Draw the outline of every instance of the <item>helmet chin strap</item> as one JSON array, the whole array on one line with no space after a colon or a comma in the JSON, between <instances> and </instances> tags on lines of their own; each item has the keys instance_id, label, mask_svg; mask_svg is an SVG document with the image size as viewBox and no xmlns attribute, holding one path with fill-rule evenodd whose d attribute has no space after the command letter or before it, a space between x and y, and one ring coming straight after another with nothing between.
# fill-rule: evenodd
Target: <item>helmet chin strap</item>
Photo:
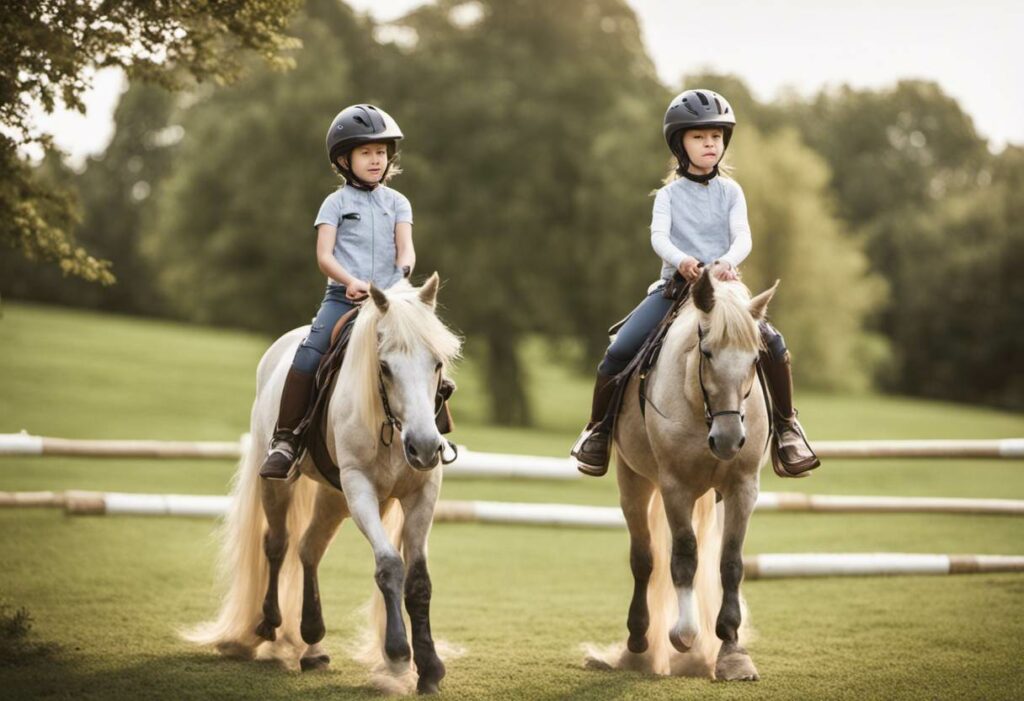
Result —
<instances>
[{"instance_id":1,"label":"helmet chin strap","mask_svg":"<svg viewBox=\"0 0 1024 701\"><path fill-rule=\"evenodd\" d=\"M677 173L688 180L702 184L705 184L714 178L719 175L719 168L717 162L710 172L702 175L694 174L681 164L677 171Z\"/></svg>"}]
</instances>

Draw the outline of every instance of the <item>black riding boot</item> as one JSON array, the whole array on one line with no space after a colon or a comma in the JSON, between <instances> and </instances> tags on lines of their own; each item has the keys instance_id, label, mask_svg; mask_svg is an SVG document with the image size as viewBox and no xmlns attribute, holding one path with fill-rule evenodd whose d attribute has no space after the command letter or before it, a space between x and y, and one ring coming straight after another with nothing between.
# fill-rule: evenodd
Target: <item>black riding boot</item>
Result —
<instances>
[{"instance_id":1,"label":"black riding boot","mask_svg":"<svg viewBox=\"0 0 1024 701\"><path fill-rule=\"evenodd\" d=\"M299 437L294 431L306 414L311 398L315 375L291 368L288 373L282 394L278 420L271 447L260 471L261 478L282 480L287 479L292 465L295 460Z\"/></svg>"},{"instance_id":2,"label":"black riding boot","mask_svg":"<svg viewBox=\"0 0 1024 701\"><path fill-rule=\"evenodd\" d=\"M771 454L774 471L781 477L801 477L811 470L819 466L820 462L808 442L800 424L797 419L797 413L793 406L793 394L790 355L787 349L778 360L770 351L761 351L760 361L772 400L774 433Z\"/></svg>"},{"instance_id":3,"label":"black riding boot","mask_svg":"<svg viewBox=\"0 0 1024 701\"><path fill-rule=\"evenodd\" d=\"M597 477L605 475L609 465L611 436L608 428L604 423L610 403L616 389L615 376L604 375L598 372L595 383L590 420L580 435L571 451L571 456L576 459L577 469L584 474Z\"/></svg>"}]
</instances>

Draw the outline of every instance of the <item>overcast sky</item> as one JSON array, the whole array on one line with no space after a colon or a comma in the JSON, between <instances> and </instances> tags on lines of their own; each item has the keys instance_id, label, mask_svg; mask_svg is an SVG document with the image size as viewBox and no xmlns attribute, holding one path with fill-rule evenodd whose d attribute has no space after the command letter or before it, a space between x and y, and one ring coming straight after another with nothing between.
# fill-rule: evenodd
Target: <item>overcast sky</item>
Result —
<instances>
[{"instance_id":1,"label":"overcast sky","mask_svg":"<svg viewBox=\"0 0 1024 701\"><path fill-rule=\"evenodd\" d=\"M809 95L825 85L849 84L860 87L881 87L905 77L935 80L960 103L996 151L1008 142L1024 145L1024 0L978 0L971 2L944 0L860 0L843 3L836 0L716 0L707 3L690 0L627 0L639 16L646 44L664 83L675 86L685 73L706 69L735 73L745 80L759 98L769 99L785 86ZM102 151L111 136L111 115L123 82L118 74L97 75L93 92L87 97L88 117L65 113L42 119L43 126L56 134L56 141L79 161L87 154ZM349 4L384 21L397 17L424 0L349 0Z\"/></svg>"}]
</instances>

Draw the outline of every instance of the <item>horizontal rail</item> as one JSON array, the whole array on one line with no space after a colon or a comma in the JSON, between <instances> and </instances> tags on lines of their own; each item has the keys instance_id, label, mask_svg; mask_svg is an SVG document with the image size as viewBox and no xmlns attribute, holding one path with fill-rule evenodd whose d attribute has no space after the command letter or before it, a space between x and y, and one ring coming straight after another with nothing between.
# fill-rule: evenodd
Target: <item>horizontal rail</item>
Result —
<instances>
[{"instance_id":1,"label":"horizontal rail","mask_svg":"<svg viewBox=\"0 0 1024 701\"><path fill-rule=\"evenodd\" d=\"M831 513L929 513L1024 516L1024 500L830 495L819 495L783 492L764 492L759 495L755 508L759 512L777 511ZM226 512L230 497L163 494L100 493L69 490L65 492L0 492L0 507L64 507L70 513L206 516L216 516ZM623 528L625 523L619 508L565 504L440 500L435 510L435 521L469 521L491 523L594 527L599 528Z\"/></svg>"}]
</instances>

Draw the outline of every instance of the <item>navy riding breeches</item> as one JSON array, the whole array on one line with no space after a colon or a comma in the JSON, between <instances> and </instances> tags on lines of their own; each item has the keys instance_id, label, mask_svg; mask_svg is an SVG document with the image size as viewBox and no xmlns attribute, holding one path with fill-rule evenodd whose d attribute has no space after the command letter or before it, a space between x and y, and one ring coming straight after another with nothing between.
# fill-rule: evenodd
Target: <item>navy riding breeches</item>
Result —
<instances>
[{"instance_id":1,"label":"navy riding breeches","mask_svg":"<svg viewBox=\"0 0 1024 701\"><path fill-rule=\"evenodd\" d=\"M639 350L648 336L672 308L674 301L662 297L662 288L659 287L647 295L643 301L634 309L609 346L598 368L599 373L606 375L616 375L626 367ZM758 325L766 350L774 360L781 360L787 351L784 338L769 322L762 320Z\"/></svg>"},{"instance_id":2,"label":"navy riding breeches","mask_svg":"<svg viewBox=\"0 0 1024 701\"><path fill-rule=\"evenodd\" d=\"M305 373L315 373L324 354L329 348L333 329L338 320L347 312L354 309L356 305L345 297L346 287L341 285L329 285L311 326L310 331L297 350L291 367Z\"/></svg>"}]
</instances>

